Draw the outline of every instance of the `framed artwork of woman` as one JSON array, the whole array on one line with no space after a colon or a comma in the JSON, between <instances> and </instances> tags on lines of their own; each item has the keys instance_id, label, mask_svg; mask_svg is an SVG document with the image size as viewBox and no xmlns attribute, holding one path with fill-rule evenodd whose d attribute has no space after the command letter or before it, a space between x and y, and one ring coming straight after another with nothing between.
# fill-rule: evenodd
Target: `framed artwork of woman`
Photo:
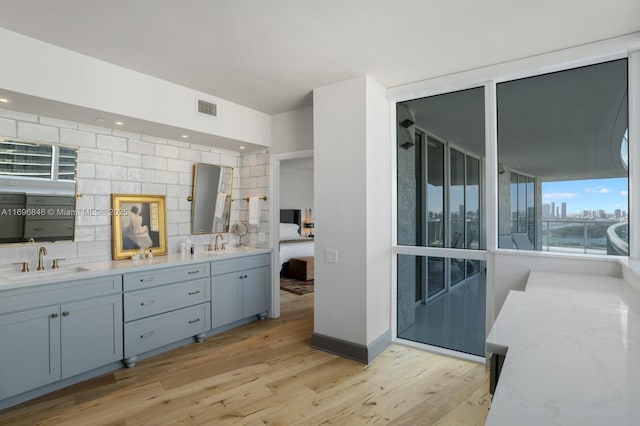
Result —
<instances>
[{"instance_id":1,"label":"framed artwork of woman","mask_svg":"<svg viewBox=\"0 0 640 426\"><path fill-rule=\"evenodd\" d=\"M114 260L130 258L142 252L146 254L150 251L155 255L167 254L166 212L165 196L125 194L112 194L112 248Z\"/></svg>"}]
</instances>

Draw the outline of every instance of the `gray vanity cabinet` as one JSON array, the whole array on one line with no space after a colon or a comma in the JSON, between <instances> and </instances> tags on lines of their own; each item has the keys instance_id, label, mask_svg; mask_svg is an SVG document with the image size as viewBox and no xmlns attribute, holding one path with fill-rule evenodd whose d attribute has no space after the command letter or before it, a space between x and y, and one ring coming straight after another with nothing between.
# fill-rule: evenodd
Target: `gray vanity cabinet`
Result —
<instances>
[{"instance_id":1,"label":"gray vanity cabinet","mask_svg":"<svg viewBox=\"0 0 640 426\"><path fill-rule=\"evenodd\" d=\"M122 295L109 296L69 303L61 305L61 326L62 378L64 379L122 359L123 354L122 301Z\"/></svg>"},{"instance_id":2,"label":"gray vanity cabinet","mask_svg":"<svg viewBox=\"0 0 640 426\"><path fill-rule=\"evenodd\" d=\"M20 288L0 292L0 400L7 398L122 360L122 286L121 275L53 284Z\"/></svg>"},{"instance_id":3,"label":"gray vanity cabinet","mask_svg":"<svg viewBox=\"0 0 640 426\"><path fill-rule=\"evenodd\" d=\"M57 381L61 379L60 348L60 328L59 305L36 308L10 314L0 315L0 400Z\"/></svg>"},{"instance_id":4,"label":"gray vanity cabinet","mask_svg":"<svg viewBox=\"0 0 640 426\"><path fill-rule=\"evenodd\" d=\"M210 299L210 262L182 266L166 267L144 271L124 274L124 362L127 367L134 367L140 354L154 351L171 344L192 337L199 341L203 340L206 332L210 330L211 310Z\"/></svg>"},{"instance_id":5,"label":"gray vanity cabinet","mask_svg":"<svg viewBox=\"0 0 640 426\"><path fill-rule=\"evenodd\" d=\"M212 328L215 329L255 315L265 318L269 307L270 283L270 254L265 254L256 255L216 261L212 262Z\"/></svg>"}]
</instances>

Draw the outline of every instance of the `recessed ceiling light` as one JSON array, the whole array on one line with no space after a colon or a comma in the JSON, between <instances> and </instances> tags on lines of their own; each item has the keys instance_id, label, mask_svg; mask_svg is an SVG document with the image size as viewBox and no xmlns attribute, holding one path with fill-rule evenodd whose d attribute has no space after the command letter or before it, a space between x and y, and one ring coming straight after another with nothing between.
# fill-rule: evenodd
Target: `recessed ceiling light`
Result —
<instances>
[{"instance_id":1,"label":"recessed ceiling light","mask_svg":"<svg viewBox=\"0 0 640 426\"><path fill-rule=\"evenodd\" d=\"M105 120L104 118L98 117L94 119L96 120L94 121L100 122L104 122Z\"/></svg>"},{"instance_id":2,"label":"recessed ceiling light","mask_svg":"<svg viewBox=\"0 0 640 426\"><path fill-rule=\"evenodd\" d=\"M189 135L184 134L182 135L180 136L185 139L189 138Z\"/></svg>"},{"instance_id":3,"label":"recessed ceiling light","mask_svg":"<svg viewBox=\"0 0 640 426\"><path fill-rule=\"evenodd\" d=\"M244 150L246 148L244 146L240 146L239 148L240 150Z\"/></svg>"},{"instance_id":4,"label":"recessed ceiling light","mask_svg":"<svg viewBox=\"0 0 640 426\"><path fill-rule=\"evenodd\" d=\"M0 98L0 103L8 103L10 102L9 99L5 98Z\"/></svg>"},{"instance_id":5,"label":"recessed ceiling light","mask_svg":"<svg viewBox=\"0 0 640 426\"><path fill-rule=\"evenodd\" d=\"M116 120L115 125L120 126L122 126L124 123L121 121L117 121Z\"/></svg>"}]
</instances>

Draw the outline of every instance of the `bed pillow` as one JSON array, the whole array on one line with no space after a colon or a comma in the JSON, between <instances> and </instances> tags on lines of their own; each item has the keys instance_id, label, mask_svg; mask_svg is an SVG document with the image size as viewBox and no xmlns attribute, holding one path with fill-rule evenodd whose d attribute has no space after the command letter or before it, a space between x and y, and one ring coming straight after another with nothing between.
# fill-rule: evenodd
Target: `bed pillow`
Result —
<instances>
[{"instance_id":1,"label":"bed pillow","mask_svg":"<svg viewBox=\"0 0 640 426\"><path fill-rule=\"evenodd\" d=\"M290 223L280 223L280 239L282 240L299 238L300 234L298 232L298 225Z\"/></svg>"}]
</instances>

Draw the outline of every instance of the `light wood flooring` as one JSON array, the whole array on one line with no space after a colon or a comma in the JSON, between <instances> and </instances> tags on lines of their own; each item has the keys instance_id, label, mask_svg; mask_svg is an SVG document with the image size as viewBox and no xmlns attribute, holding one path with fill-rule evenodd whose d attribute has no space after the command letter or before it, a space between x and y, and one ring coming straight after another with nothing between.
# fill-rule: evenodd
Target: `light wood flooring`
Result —
<instances>
[{"instance_id":1,"label":"light wood flooring","mask_svg":"<svg viewBox=\"0 0 640 426\"><path fill-rule=\"evenodd\" d=\"M489 408L488 373L483 365L429 353L394 344L370 364L366 365L309 348L313 326L313 293L299 296L282 291L281 317L253 323L207 339L204 343L189 345L140 362L134 369L124 368L0 412L0 425L54 424L73 425L173 425L177 424L304 425L334 424L343 425L379 424L418 425L484 425Z\"/></svg>"}]
</instances>

